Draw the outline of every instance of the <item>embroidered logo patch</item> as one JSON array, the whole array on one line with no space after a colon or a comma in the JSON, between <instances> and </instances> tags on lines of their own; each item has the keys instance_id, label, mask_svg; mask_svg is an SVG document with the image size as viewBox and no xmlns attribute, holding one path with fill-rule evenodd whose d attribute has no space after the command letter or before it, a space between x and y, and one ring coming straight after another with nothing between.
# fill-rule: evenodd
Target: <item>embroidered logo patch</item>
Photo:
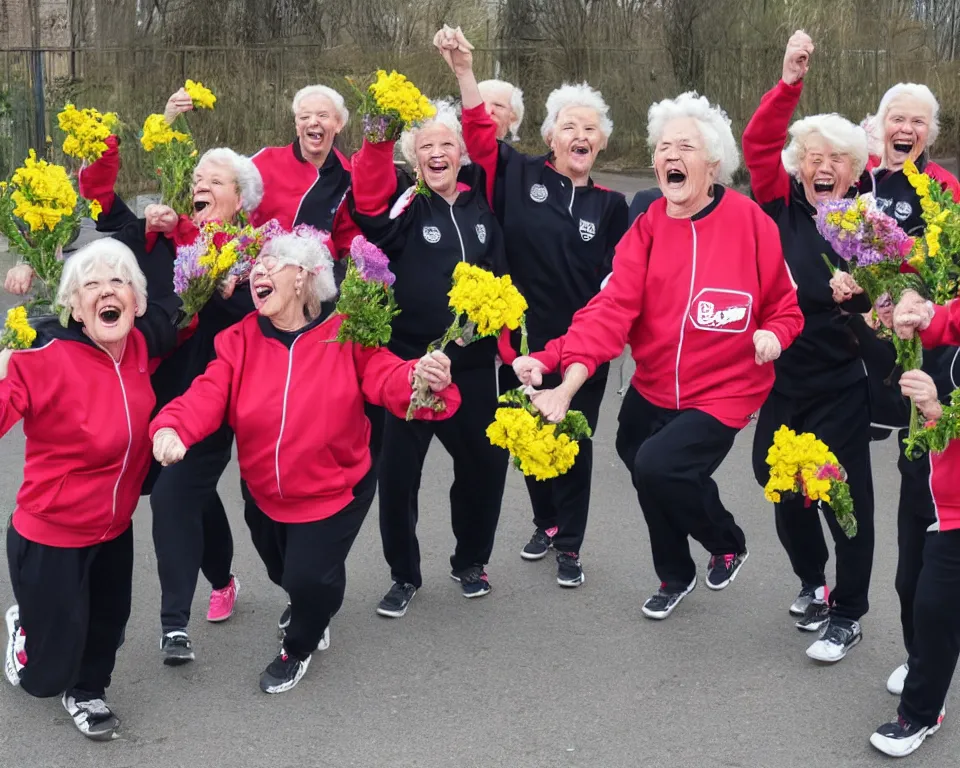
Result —
<instances>
[{"instance_id":1,"label":"embroidered logo patch","mask_svg":"<svg viewBox=\"0 0 960 768\"><path fill-rule=\"evenodd\" d=\"M596 233L596 227L594 223L580 219L579 224L579 229L580 235L583 241L588 242L593 239Z\"/></svg>"},{"instance_id":2,"label":"embroidered logo patch","mask_svg":"<svg viewBox=\"0 0 960 768\"><path fill-rule=\"evenodd\" d=\"M478 239L481 244L485 244L487 234L485 226L481 223L476 224L476 232Z\"/></svg>"},{"instance_id":3,"label":"embroidered logo patch","mask_svg":"<svg viewBox=\"0 0 960 768\"><path fill-rule=\"evenodd\" d=\"M901 201L896 203L894 210L894 215L897 220L904 221L909 218L913 211L912 205L906 201Z\"/></svg>"},{"instance_id":4,"label":"embroidered logo patch","mask_svg":"<svg viewBox=\"0 0 960 768\"><path fill-rule=\"evenodd\" d=\"M541 203L545 201L548 197L548 189L543 185L538 183L533 185L530 190L530 197L534 202Z\"/></svg>"},{"instance_id":5,"label":"embroidered logo patch","mask_svg":"<svg viewBox=\"0 0 960 768\"><path fill-rule=\"evenodd\" d=\"M431 226L424 226L422 232L422 234L425 241L431 244L434 244L440 241L441 237L440 231L437 227Z\"/></svg>"},{"instance_id":6,"label":"embroidered logo patch","mask_svg":"<svg viewBox=\"0 0 960 768\"><path fill-rule=\"evenodd\" d=\"M885 212L893 203L892 199L886 198L881 198L877 197L876 200L877 207L881 212Z\"/></svg>"},{"instance_id":7,"label":"embroidered logo patch","mask_svg":"<svg viewBox=\"0 0 960 768\"><path fill-rule=\"evenodd\" d=\"M740 333L746 331L749 326L753 298L749 293L724 289L704 288L695 298L691 305L689 317L694 326L702 330L719 332Z\"/></svg>"}]
</instances>

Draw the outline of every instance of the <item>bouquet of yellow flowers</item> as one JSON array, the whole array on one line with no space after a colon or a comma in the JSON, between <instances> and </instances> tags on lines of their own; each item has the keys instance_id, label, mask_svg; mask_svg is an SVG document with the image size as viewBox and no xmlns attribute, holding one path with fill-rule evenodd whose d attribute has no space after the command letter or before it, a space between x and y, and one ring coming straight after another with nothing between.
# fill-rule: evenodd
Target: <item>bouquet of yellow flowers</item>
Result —
<instances>
[{"instance_id":1,"label":"bouquet of yellow flowers","mask_svg":"<svg viewBox=\"0 0 960 768\"><path fill-rule=\"evenodd\" d=\"M363 132L368 141L375 143L396 140L406 127L435 115L436 109L414 84L403 75L393 70L389 74L384 70L378 70L374 80L363 92L351 77L346 79L359 95L360 103L358 110L362 116Z\"/></svg>"},{"instance_id":2,"label":"bouquet of yellow flowers","mask_svg":"<svg viewBox=\"0 0 960 768\"><path fill-rule=\"evenodd\" d=\"M784 496L801 495L808 506L814 502L824 502L831 507L839 524L849 539L857 534L857 522L853 512L853 503L845 472L834 455L824 443L811 433L798 434L784 425L774 434L774 442L768 452L766 462L770 468L770 477L764 489L766 499L775 503L780 502Z\"/></svg>"},{"instance_id":3,"label":"bouquet of yellow flowers","mask_svg":"<svg viewBox=\"0 0 960 768\"><path fill-rule=\"evenodd\" d=\"M7 349L29 349L37 336L36 330L29 325L26 306L21 305L7 310L5 323L0 338L0 346Z\"/></svg>"},{"instance_id":4,"label":"bouquet of yellow flowers","mask_svg":"<svg viewBox=\"0 0 960 768\"><path fill-rule=\"evenodd\" d=\"M63 249L73 239L83 217L88 215L96 221L101 211L101 205L95 201L88 202L78 195L71 179L64 167L37 158L35 151L31 149L22 167L15 170L8 182L0 182L0 232L8 239L10 246L33 271L38 279L35 298L29 303L30 308L44 306L52 308L62 271Z\"/></svg>"},{"instance_id":5,"label":"bouquet of yellow flowers","mask_svg":"<svg viewBox=\"0 0 960 768\"><path fill-rule=\"evenodd\" d=\"M180 214L188 214L193 211L192 190L192 176L197 160L198 153L185 118L181 113L170 125L162 114L151 114L145 120L141 134L140 142L145 151L156 157L155 167L159 179L162 201ZM214 109L216 96L199 82L188 80L184 86L196 109Z\"/></svg>"},{"instance_id":6,"label":"bouquet of yellow flowers","mask_svg":"<svg viewBox=\"0 0 960 768\"><path fill-rule=\"evenodd\" d=\"M926 227L923 238L916 238L908 263L916 271L923 283L921 290L936 304L944 304L957 296L960 273L960 206L953 199L951 192L944 190L940 184L919 171L913 161L907 160L904 165L904 173L920 198L922 214Z\"/></svg>"},{"instance_id":7,"label":"bouquet of yellow flowers","mask_svg":"<svg viewBox=\"0 0 960 768\"><path fill-rule=\"evenodd\" d=\"M80 159L86 163L92 163L99 159L107 149L106 138L114 132L118 122L117 116L114 112L101 113L94 108L77 109L72 103L68 103L58 115L59 128L66 134L62 147L64 154Z\"/></svg>"},{"instance_id":8,"label":"bouquet of yellow flowers","mask_svg":"<svg viewBox=\"0 0 960 768\"><path fill-rule=\"evenodd\" d=\"M513 284L509 275L498 277L481 267L463 262L459 262L453 272L453 285L449 293L449 305L455 314L455 319L442 338L429 345L427 352L444 349L450 342L456 342L464 346L480 338L498 335L504 327L512 331L521 328L523 337L521 352L527 354L526 330L524 320L527 302ZM426 382L415 375L413 385L413 394L407 416L410 421L417 409L422 407L440 410L444 407L443 402L434 396Z\"/></svg>"},{"instance_id":9,"label":"bouquet of yellow flowers","mask_svg":"<svg viewBox=\"0 0 960 768\"><path fill-rule=\"evenodd\" d=\"M589 439L593 434L582 412L570 410L559 424L546 423L523 390L515 389L503 394L498 401L504 405L497 409L494 422L487 427L486 434L492 445L507 449L511 456L515 467L528 476L532 476L539 481L555 478L567 472L572 467L579 452L579 439Z\"/></svg>"},{"instance_id":10,"label":"bouquet of yellow flowers","mask_svg":"<svg viewBox=\"0 0 960 768\"><path fill-rule=\"evenodd\" d=\"M205 226L192 244L177 246L177 253L174 263L174 289L181 299L184 316L180 327L186 327L192 319L209 301L224 279L228 277L242 255L240 238L235 234L218 231L215 226Z\"/></svg>"}]
</instances>

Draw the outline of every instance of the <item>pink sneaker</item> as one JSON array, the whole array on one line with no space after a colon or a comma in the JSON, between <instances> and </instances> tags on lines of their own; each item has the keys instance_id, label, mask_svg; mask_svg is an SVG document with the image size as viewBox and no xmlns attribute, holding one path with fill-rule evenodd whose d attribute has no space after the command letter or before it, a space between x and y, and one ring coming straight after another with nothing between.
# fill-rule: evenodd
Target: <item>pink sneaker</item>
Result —
<instances>
[{"instance_id":1,"label":"pink sneaker","mask_svg":"<svg viewBox=\"0 0 960 768\"><path fill-rule=\"evenodd\" d=\"M232 576L230 581L225 588L218 590L213 590L211 593L207 618L208 622L221 622L231 618L239 592L239 583L237 579Z\"/></svg>"}]
</instances>

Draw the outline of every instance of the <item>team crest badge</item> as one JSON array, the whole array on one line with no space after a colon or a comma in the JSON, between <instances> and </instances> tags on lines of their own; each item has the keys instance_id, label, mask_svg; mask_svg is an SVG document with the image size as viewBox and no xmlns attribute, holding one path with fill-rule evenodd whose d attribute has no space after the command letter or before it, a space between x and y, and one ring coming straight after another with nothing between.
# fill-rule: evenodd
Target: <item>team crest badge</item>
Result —
<instances>
[{"instance_id":1,"label":"team crest badge","mask_svg":"<svg viewBox=\"0 0 960 768\"><path fill-rule=\"evenodd\" d=\"M548 194L547 188L543 185L538 183L533 185L530 190L530 197L534 202L541 203L547 200Z\"/></svg>"},{"instance_id":2,"label":"team crest badge","mask_svg":"<svg viewBox=\"0 0 960 768\"><path fill-rule=\"evenodd\" d=\"M581 219L579 223L579 230L581 238L584 242L588 242L593 239L596 233L596 227L594 223Z\"/></svg>"},{"instance_id":3,"label":"team crest badge","mask_svg":"<svg viewBox=\"0 0 960 768\"><path fill-rule=\"evenodd\" d=\"M435 244L441 240L441 234L438 228L433 226L424 226L422 232L423 238L428 243Z\"/></svg>"},{"instance_id":4,"label":"team crest badge","mask_svg":"<svg viewBox=\"0 0 960 768\"><path fill-rule=\"evenodd\" d=\"M485 244L487 234L485 226L481 223L476 224L476 232L478 239L481 244Z\"/></svg>"}]
</instances>

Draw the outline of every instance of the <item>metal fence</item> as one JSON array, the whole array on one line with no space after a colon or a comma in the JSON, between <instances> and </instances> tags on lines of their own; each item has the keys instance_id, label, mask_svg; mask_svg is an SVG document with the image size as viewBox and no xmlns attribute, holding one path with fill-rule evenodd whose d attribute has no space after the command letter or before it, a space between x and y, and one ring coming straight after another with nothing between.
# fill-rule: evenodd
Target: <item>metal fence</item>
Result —
<instances>
[{"instance_id":1,"label":"metal fence","mask_svg":"<svg viewBox=\"0 0 960 768\"><path fill-rule=\"evenodd\" d=\"M131 146L146 115L161 111L168 96L189 77L211 86L218 96L216 111L189 117L199 147L227 145L244 152L289 141L294 131L289 102L298 88L316 82L332 85L349 97L345 76L365 77L380 67L402 70L431 97L454 96L455 81L433 49L421 48L405 52L319 47L311 44L264 47L180 48L15 49L0 52L0 176L21 160L30 146L40 146L49 135L57 145L56 114L67 101L117 112L126 126L120 136ZM726 108L738 132L749 118L763 93L775 83L782 67L782 46L704 48L680 51L657 48L489 48L475 51L475 66L479 76L499 76L522 86L528 111L521 133L525 145L534 150L542 147L538 129L547 93L562 81L587 81L601 89L611 108L615 129L604 161L634 168L649 163L645 143L646 112L652 102L694 88ZM960 148L960 71L955 63L892 56L883 50L818 50L816 66L805 85L801 113L837 111L857 121L874 109L887 86L902 80L928 83L942 102L942 152ZM125 151L122 181L131 185L150 176L143 152ZM356 147L359 136L355 120L340 139L346 150Z\"/></svg>"}]
</instances>

